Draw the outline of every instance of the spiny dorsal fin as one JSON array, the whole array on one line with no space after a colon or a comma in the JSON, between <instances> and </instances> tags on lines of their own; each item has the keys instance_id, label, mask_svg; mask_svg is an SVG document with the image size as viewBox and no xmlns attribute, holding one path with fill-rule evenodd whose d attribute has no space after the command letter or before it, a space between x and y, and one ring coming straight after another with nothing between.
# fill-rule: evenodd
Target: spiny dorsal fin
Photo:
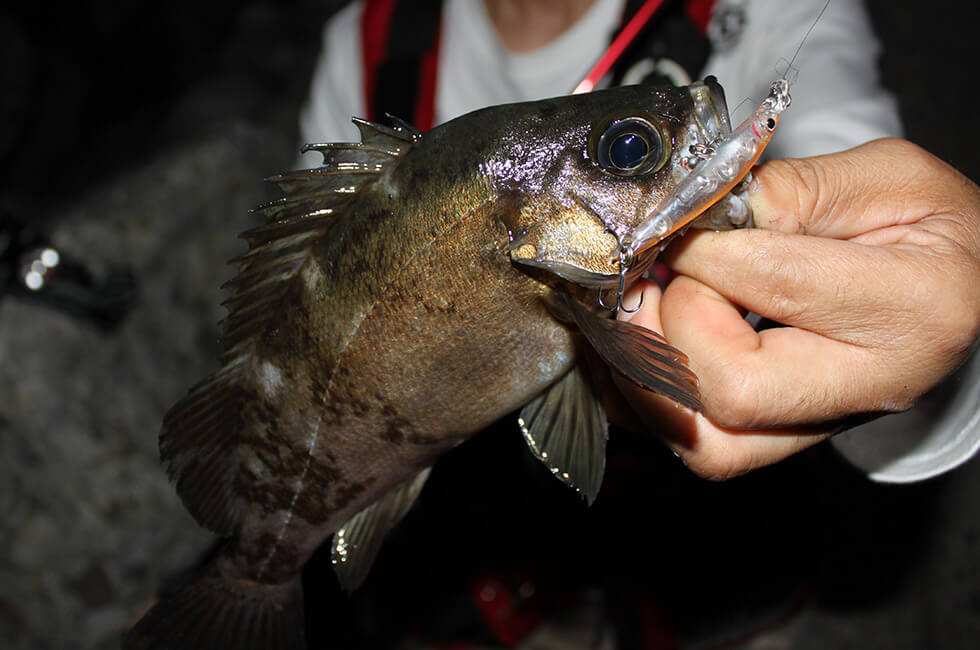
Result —
<instances>
[{"instance_id":1,"label":"spiny dorsal fin","mask_svg":"<svg viewBox=\"0 0 980 650\"><path fill-rule=\"evenodd\" d=\"M296 218L316 209L339 208L362 186L372 181L395 159L405 153L412 144L421 138L421 132L400 119L389 116L395 124L395 128L353 117L354 124L359 128L362 138L361 143L330 143L308 144L301 148L301 153L318 150L323 156L321 167L287 172L270 177L265 180L276 184L286 196L259 206L253 211L262 213L269 222Z\"/></svg>"},{"instance_id":2,"label":"spiny dorsal fin","mask_svg":"<svg viewBox=\"0 0 980 650\"><path fill-rule=\"evenodd\" d=\"M280 203L287 199L297 198L301 196L309 200L334 193L349 194L364 184L372 181L383 169L385 165L350 162L335 164L334 166L292 171L267 178L266 181L276 184L287 196L264 205ZM256 210L261 211L263 205Z\"/></svg>"},{"instance_id":3,"label":"spiny dorsal fin","mask_svg":"<svg viewBox=\"0 0 980 650\"><path fill-rule=\"evenodd\" d=\"M532 452L559 480L575 489L591 505L599 491L604 473L606 440L608 436L608 424L603 407L592 387L584 362L580 362L542 394L522 409L518 422L521 431Z\"/></svg>"},{"instance_id":4,"label":"spiny dorsal fin","mask_svg":"<svg viewBox=\"0 0 980 650\"><path fill-rule=\"evenodd\" d=\"M389 162L392 157L398 155L398 152L383 146L360 143L313 143L305 145L301 148L301 153L306 153L312 151L318 151L323 157L322 166L332 168L345 164L363 164L367 165L382 164Z\"/></svg>"},{"instance_id":5,"label":"spiny dorsal fin","mask_svg":"<svg viewBox=\"0 0 980 650\"><path fill-rule=\"evenodd\" d=\"M286 295L295 288L302 268L310 262L312 249L347 208L359 191L373 181L411 147L411 136L386 127L355 119L365 139L360 143L312 146L324 153L324 167L284 173L270 179L281 187L286 196L256 208L266 216L266 224L243 233L250 250L232 262L238 264L238 276L226 285L233 292L225 303L229 313L224 323L222 369L193 389L166 414L160 436L160 455L188 510L203 525L223 535L236 533L247 504L241 482L245 480L238 453L240 443L252 435L257 424L246 416L246 406L260 399L261 340L265 333L274 330Z\"/></svg>"},{"instance_id":6,"label":"spiny dorsal fin","mask_svg":"<svg viewBox=\"0 0 980 650\"><path fill-rule=\"evenodd\" d=\"M414 127L404 128L405 122L397 119L396 129L377 123L355 117L351 120L359 130L363 144L384 147L398 155L419 139L414 134L419 133Z\"/></svg>"},{"instance_id":7,"label":"spiny dorsal fin","mask_svg":"<svg viewBox=\"0 0 980 650\"><path fill-rule=\"evenodd\" d=\"M335 533L332 545L331 561L342 587L349 592L357 588L363 581L370 569L388 532L406 515L416 500L432 468L425 468L410 481L391 491L373 504L358 513Z\"/></svg>"},{"instance_id":8,"label":"spiny dorsal fin","mask_svg":"<svg viewBox=\"0 0 980 650\"><path fill-rule=\"evenodd\" d=\"M409 123L396 116L386 112L386 116L395 126L395 130L407 134L413 142L417 142L422 136L424 133Z\"/></svg>"}]
</instances>

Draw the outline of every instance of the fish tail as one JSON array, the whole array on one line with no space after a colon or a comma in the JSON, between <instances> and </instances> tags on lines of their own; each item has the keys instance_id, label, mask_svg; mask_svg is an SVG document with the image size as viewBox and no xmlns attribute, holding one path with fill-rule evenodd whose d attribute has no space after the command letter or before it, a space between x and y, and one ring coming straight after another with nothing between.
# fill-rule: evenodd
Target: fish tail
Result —
<instances>
[{"instance_id":1,"label":"fish tail","mask_svg":"<svg viewBox=\"0 0 980 650\"><path fill-rule=\"evenodd\" d=\"M302 586L299 577L281 585L269 585L242 579L232 579L219 575L214 569L209 573L199 576L171 594L166 595L135 624L123 638L122 650L305 650Z\"/></svg>"}]
</instances>

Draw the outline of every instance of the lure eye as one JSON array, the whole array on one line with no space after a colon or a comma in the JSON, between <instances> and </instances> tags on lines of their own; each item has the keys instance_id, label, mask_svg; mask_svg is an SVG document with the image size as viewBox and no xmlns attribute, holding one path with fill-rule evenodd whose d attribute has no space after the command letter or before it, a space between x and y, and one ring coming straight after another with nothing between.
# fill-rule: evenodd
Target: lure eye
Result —
<instances>
[{"instance_id":1,"label":"lure eye","mask_svg":"<svg viewBox=\"0 0 980 650\"><path fill-rule=\"evenodd\" d=\"M664 140L656 126L644 119L635 116L611 122L599 136L595 148L595 161L604 171L621 176L633 176L650 172L660 168L665 160Z\"/></svg>"},{"instance_id":2,"label":"lure eye","mask_svg":"<svg viewBox=\"0 0 980 650\"><path fill-rule=\"evenodd\" d=\"M776 124L775 120L773 118L769 118L766 123L767 128L771 131L775 128Z\"/></svg>"}]
</instances>

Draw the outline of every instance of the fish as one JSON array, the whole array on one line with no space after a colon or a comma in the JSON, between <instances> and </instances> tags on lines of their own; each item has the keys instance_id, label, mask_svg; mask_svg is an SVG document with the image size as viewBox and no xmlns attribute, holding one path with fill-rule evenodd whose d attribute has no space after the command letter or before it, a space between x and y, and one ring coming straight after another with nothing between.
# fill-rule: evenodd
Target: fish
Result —
<instances>
[{"instance_id":1,"label":"fish","mask_svg":"<svg viewBox=\"0 0 980 650\"><path fill-rule=\"evenodd\" d=\"M608 426L599 391L586 362L588 349L629 381L700 411L699 384L684 355L657 333L611 317L599 300L638 278L680 228L623 264L623 240L665 201L698 162L696 155L731 130L722 88L712 78L684 87L631 86L478 110L422 133L395 117L389 126L354 118L361 142L314 144L303 149L322 153L323 165L271 177L284 195L255 209L266 222L242 234L248 245L230 284L220 369L194 387L167 412L160 435L160 456L187 509L198 522L226 540L214 560L174 593L166 594L123 638L126 650L172 648L303 649L302 566L330 538L332 563L342 585L352 590L364 579L388 531L409 512L438 456L518 408L518 428L536 457L591 504L601 486Z\"/></svg>"}]
</instances>

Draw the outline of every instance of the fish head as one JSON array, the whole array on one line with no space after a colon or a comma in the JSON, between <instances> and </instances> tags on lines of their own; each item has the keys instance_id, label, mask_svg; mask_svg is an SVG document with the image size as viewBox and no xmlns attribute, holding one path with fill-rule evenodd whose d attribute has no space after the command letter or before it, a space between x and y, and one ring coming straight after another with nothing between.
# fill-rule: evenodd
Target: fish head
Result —
<instances>
[{"instance_id":1,"label":"fish head","mask_svg":"<svg viewBox=\"0 0 980 650\"><path fill-rule=\"evenodd\" d=\"M481 166L481 173L495 185L495 194L508 208L500 211L510 237L508 252L515 263L546 270L573 283L591 288L612 286L618 279L622 237L631 231L689 172L696 147L705 147L731 131L722 89L712 78L684 87L629 86L508 106L508 114L500 114L499 138ZM645 259L633 261L633 269L650 265L658 252L650 250Z\"/></svg>"}]
</instances>

